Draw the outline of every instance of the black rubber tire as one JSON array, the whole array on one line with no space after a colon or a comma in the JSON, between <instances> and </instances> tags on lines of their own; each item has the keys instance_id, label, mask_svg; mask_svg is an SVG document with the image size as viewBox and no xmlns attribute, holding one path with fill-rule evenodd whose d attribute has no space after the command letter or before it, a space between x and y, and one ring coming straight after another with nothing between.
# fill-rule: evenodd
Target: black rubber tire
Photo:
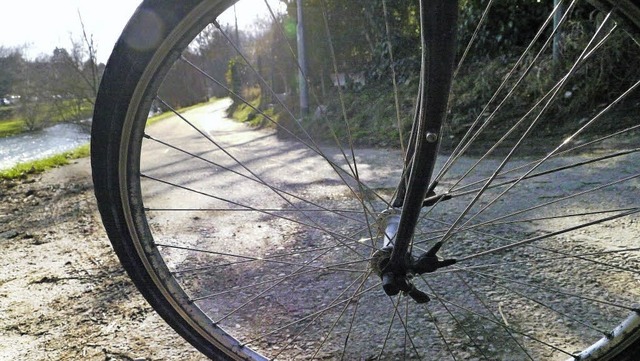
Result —
<instances>
[{"instance_id":1,"label":"black rubber tire","mask_svg":"<svg viewBox=\"0 0 640 361\"><path fill-rule=\"evenodd\" d=\"M134 245L124 220L125 216L120 195L121 182L119 168L123 126L133 94L150 62L162 43L181 22L189 12L194 11L202 0L192 0L170 1L164 0L147 0L140 5L124 30L112 53L104 73L95 107L91 138L91 162L93 179L98 206L108 236L121 263L136 286L153 308L178 333L205 355L216 360L230 360L238 358L230 356L191 326L185 320L167 299L153 281L151 275L141 266L144 262ZM222 10L232 2L228 1L218 1ZM165 59L165 68L176 59ZM157 89L158 84L152 84L149 89ZM187 43L177 44L185 48Z\"/></svg>"}]
</instances>

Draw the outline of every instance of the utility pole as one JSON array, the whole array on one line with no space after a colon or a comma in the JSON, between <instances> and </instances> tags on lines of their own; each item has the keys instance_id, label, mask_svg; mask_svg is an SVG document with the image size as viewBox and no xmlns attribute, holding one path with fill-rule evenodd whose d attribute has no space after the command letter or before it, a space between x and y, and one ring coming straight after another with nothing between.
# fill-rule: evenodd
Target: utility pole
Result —
<instances>
[{"instance_id":1,"label":"utility pole","mask_svg":"<svg viewBox=\"0 0 640 361\"><path fill-rule=\"evenodd\" d=\"M298 21L297 28L297 45L298 51L299 73L299 86L300 114L302 118L309 113L309 98L306 77L308 72L307 67L304 31L303 9L302 0L297 0L297 17Z\"/></svg>"},{"instance_id":2,"label":"utility pole","mask_svg":"<svg viewBox=\"0 0 640 361\"><path fill-rule=\"evenodd\" d=\"M558 28L561 20L564 14L563 3L562 5L562 0L554 0L554 8L558 7L557 8L554 14L554 31L556 31L554 35L553 44L553 64L556 68L560 61L561 43L561 38L562 40L561 32Z\"/></svg>"},{"instance_id":3,"label":"utility pole","mask_svg":"<svg viewBox=\"0 0 640 361\"><path fill-rule=\"evenodd\" d=\"M236 8L236 6L234 3L233 9L234 13L235 27L235 37L236 47L237 45L240 49L240 38L239 33L238 20Z\"/></svg>"}]
</instances>

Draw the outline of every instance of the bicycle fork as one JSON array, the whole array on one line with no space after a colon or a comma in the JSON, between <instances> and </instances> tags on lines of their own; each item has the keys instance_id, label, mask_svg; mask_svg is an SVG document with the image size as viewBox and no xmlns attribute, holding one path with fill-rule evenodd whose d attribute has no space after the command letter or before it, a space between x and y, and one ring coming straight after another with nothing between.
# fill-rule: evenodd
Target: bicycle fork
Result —
<instances>
[{"instance_id":1,"label":"bicycle fork","mask_svg":"<svg viewBox=\"0 0 640 361\"><path fill-rule=\"evenodd\" d=\"M455 260L438 260L437 253L443 243L438 242L427 252L416 258L411 253L411 245L422 207L445 199L434 194L436 183L431 181L440 142L442 125L446 116L455 58L458 5L457 1L445 0L420 0L421 39L422 57L421 78L413 126L405 159L404 174L392 203L393 207L384 212L379 223L383 234L383 247L372 256L372 267L381 278L385 292L389 295L396 295L401 291L406 293L419 303L429 302L429 297L412 284L411 278L453 264Z\"/></svg>"}]
</instances>

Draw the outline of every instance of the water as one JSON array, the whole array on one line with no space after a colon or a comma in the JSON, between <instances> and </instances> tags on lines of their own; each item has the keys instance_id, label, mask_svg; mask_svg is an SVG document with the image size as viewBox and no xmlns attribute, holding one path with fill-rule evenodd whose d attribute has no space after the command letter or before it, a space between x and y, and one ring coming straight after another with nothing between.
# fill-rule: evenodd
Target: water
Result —
<instances>
[{"instance_id":1,"label":"water","mask_svg":"<svg viewBox=\"0 0 640 361\"><path fill-rule=\"evenodd\" d=\"M58 124L41 131L26 133L10 137L0 138L0 169L5 169L10 168L19 163L45 158L60 153L73 149L89 142L90 136L87 132L87 128L74 124Z\"/></svg>"}]
</instances>

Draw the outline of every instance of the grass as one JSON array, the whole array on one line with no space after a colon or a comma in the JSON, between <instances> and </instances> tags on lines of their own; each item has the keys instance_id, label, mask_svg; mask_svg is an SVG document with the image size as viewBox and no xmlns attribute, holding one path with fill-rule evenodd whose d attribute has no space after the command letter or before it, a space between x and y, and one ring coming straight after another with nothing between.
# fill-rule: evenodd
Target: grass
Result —
<instances>
[{"instance_id":1,"label":"grass","mask_svg":"<svg viewBox=\"0 0 640 361\"><path fill-rule=\"evenodd\" d=\"M248 94L243 99L251 99L247 103L239 101L233 104L227 111L227 116L232 119L246 124L252 127L275 127L274 122L277 124L280 118L280 114L272 107L266 108L268 109L259 110L261 103L261 96L258 88L254 89L253 88L248 91Z\"/></svg>"},{"instance_id":2,"label":"grass","mask_svg":"<svg viewBox=\"0 0 640 361\"><path fill-rule=\"evenodd\" d=\"M8 120L0 120L0 137L5 137L15 135L23 132L25 128L23 120L17 119L10 119Z\"/></svg>"},{"instance_id":3,"label":"grass","mask_svg":"<svg viewBox=\"0 0 640 361\"><path fill-rule=\"evenodd\" d=\"M29 162L21 163L11 168L0 171L0 179L15 179L24 177L28 175L41 173L47 170L69 164L70 160L88 157L90 153L90 148L89 144L85 144L70 151L59 154L46 158Z\"/></svg>"}]
</instances>

